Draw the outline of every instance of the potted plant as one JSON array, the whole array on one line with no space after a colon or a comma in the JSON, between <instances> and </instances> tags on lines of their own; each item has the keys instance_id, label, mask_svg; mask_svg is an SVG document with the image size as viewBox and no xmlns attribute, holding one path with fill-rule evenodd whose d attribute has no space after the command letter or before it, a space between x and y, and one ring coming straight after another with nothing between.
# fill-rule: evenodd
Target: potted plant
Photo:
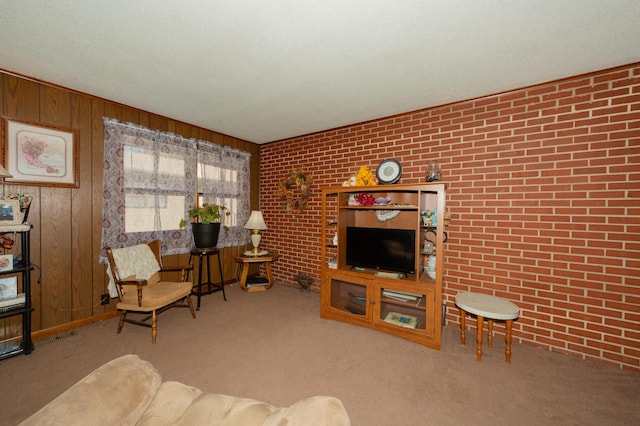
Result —
<instances>
[{"instance_id":1,"label":"potted plant","mask_svg":"<svg viewBox=\"0 0 640 426\"><path fill-rule=\"evenodd\" d=\"M225 216L229 216L231 214L225 206L206 203L199 207L195 207L187 212L191 221L191 225L194 238L194 243L196 248L211 248L216 247L218 239L219 231ZM179 226L181 229L185 227L187 222L185 219L181 219ZM223 228L228 231L228 226L224 225Z\"/></svg>"}]
</instances>

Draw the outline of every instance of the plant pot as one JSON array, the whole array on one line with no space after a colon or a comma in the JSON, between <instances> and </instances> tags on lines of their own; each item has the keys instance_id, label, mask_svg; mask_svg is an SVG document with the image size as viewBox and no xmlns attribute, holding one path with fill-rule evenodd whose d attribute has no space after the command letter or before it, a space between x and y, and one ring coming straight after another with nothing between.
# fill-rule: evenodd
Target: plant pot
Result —
<instances>
[{"instance_id":1,"label":"plant pot","mask_svg":"<svg viewBox=\"0 0 640 426\"><path fill-rule=\"evenodd\" d=\"M213 248L217 246L218 239L221 223L211 223L207 224L197 223L192 223L192 230L194 242L196 248Z\"/></svg>"}]
</instances>

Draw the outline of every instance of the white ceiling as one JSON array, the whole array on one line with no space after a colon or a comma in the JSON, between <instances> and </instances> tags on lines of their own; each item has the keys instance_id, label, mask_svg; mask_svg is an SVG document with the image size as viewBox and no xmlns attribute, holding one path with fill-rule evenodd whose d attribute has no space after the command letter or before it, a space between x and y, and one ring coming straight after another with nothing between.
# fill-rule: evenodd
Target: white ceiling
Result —
<instances>
[{"instance_id":1,"label":"white ceiling","mask_svg":"<svg viewBox=\"0 0 640 426\"><path fill-rule=\"evenodd\" d=\"M253 142L264 143L382 117L640 61L640 0L357 0L73 0L0 0L0 68L128 105Z\"/></svg>"}]
</instances>

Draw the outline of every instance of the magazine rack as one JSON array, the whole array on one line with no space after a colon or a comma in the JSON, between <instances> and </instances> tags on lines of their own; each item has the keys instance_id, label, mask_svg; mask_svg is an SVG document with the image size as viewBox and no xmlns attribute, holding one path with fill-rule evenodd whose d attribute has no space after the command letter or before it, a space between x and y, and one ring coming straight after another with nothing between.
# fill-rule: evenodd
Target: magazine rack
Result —
<instances>
[{"instance_id":1,"label":"magazine rack","mask_svg":"<svg viewBox=\"0 0 640 426\"><path fill-rule=\"evenodd\" d=\"M21 258L18 262L14 264L12 269L0 271L0 280L10 277L15 277L17 297L0 299L0 319L21 316L21 329L16 326L21 332L22 339L12 338L0 342L0 360L23 353L26 355L31 353L33 349L33 345L31 337L31 313L33 309L31 302L30 272L33 268L30 261L30 235L31 225L27 223L16 225L0 226L0 233L10 232L15 233L20 235ZM21 281L16 278L21 276Z\"/></svg>"}]
</instances>

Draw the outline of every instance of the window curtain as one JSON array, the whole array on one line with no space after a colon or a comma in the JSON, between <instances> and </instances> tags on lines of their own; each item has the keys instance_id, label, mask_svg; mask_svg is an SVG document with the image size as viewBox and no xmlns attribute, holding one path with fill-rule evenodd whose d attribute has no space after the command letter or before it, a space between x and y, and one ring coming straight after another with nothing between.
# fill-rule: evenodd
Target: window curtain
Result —
<instances>
[{"instance_id":1,"label":"window curtain","mask_svg":"<svg viewBox=\"0 0 640 426\"><path fill-rule=\"evenodd\" d=\"M162 242L163 255L188 253L193 246L193 238L190 225L180 230L178 225L181 218L188 219L188 211L198 203L213 203L226 206L232 214L223 222L230 229L221 231L217 247L239 246L249 244L251 234L242 227L250 215L250 153L217 145L209 142L183 138L177 135L104 117L105 137L104 150L103 204L102 247L120 248L158 239ZM107 263L105 252L100 254L100 263Z\"/></svg>"},{"instance_id":2,"label":"window curtain","mask_svg":"<svg viewBox=\"0 0 640 426\"><path fill-rule=\"evenodd\" d=\"M104 117L105 130L104 157L102 247L120 248L158 239L162 241L163 254L168 255L189 252L192 245L191 228L178 229L179 219L187 216L188 209L195 204L195 186L197 147L196 141L165 132L156 131L130 123L124 123ZM100 263L107 263L106 254L101 252ZM145 217L136 218L134 212L144 211ZM171 209L171 203L178 207Z\"/></svg>"},{"instance_id":3,"label":"window curtain","mask_svg":"<svg viewBox=\"0 0 640 426\"><path fill-rule=\"evenodd\" d=\"M198 141L198 159L197 190L201 195L201 203L217 204L226 206L231 215L225 218L224 224L229 227L228 231L222 231L219 237L218 247L238 246L247 244L250 240L250 232L242 228L250 216L250 154L242 151L218 146L207 142Z\"/></svg>"}]
</instances>

